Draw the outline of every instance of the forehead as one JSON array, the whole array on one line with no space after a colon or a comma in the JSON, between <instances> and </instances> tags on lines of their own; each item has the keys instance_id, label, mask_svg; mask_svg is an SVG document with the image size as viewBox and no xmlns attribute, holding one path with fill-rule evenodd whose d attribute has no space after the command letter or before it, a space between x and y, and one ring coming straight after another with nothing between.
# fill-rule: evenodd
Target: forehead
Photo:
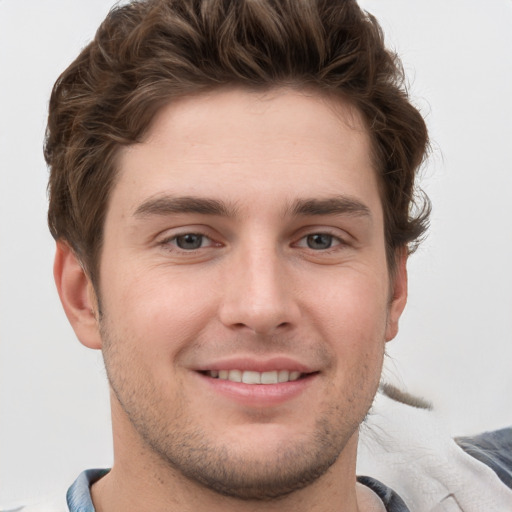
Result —
<instances>
[{"instance_id":1,"label":"forehead","mask_svg":"<svg viewBox=\"0 0 512 512\"><path fill-rule=\"evenodd\" d=\"M150 128L142 142L122 149L118 160L119 176L110 201L128 213L136 210L142 199L161 194L192 196L221 196L231 203L243 204L257 196L271 204L287 202L292 203L300 197L329 197L335 194L378 197L377 178L373 168L369 135L359 112L342 99L323 96L316 92L282 89L260 92L233 89L216 91L180 99L162 108L155 117Z\"/></svg>"}]
</instances>

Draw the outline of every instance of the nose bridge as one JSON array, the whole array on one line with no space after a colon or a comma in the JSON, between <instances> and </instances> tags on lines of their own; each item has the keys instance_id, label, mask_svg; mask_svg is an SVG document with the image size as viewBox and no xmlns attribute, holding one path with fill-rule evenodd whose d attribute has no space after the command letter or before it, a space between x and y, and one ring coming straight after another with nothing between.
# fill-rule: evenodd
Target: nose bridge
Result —
<instances>
[{"instance_id":1,"label":"nose bridge","mask_svg":"<svg viewBox=\"0 0 512 512\"><path fill-rule=\"evenodd\" d=\"M275 243L261 243L243 245L231 262L232 270L229 276L229 282L226 287L222 309L222 320L224 324L239 328L244 327L261 334L269 334L279 327L289 326L295 322L297 306L294 301L293 292L286 267L286 261L279 251Z\"/></svg>"}]
</instances>

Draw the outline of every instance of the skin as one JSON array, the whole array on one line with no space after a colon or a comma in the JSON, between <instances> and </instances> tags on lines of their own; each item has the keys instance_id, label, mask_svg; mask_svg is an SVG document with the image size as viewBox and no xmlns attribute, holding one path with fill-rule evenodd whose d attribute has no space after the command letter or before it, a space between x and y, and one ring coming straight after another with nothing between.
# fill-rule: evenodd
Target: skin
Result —
<instances>
[{"instance_id":1,"label":"skin","mask_svg":"<svg viewBox=\"0 0 512 512\"><path fill-rule=\"evenodd\" d=\"M371 404L379 382L385 343L395 336L406 299L405 250L398 254L397 270L390 276L385 253L382 206L367 132L357 111L344 102L294 90L281 89L263 93L234 90L221 90L177 101L160 110L143 142L119 151L119 176L111 196L105 222L99 289L95 291L75 256L64 242L58 244L55 266L56 283L66 312L80 341L89 348L102 349L111 387L115 461L111 472L92 487L92 495L97 511L138 510L301 510L344 511L369 510L372 499L355 484L357 430ZM247 370L299 369L304 377L292 383L267 385L232 383L209 377L205 371L242 367Z\"/></svg>"}]
</instances>

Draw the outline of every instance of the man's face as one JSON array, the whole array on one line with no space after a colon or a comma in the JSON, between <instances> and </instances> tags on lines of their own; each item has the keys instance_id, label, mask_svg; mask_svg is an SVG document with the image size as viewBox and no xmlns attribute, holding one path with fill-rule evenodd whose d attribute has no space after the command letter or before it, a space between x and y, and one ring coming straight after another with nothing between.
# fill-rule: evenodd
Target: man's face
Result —
<instances>
[{"instance_id":1,"label":"man's face","mask_svg":"<svg viewBox=\"0 0 512 512\"><path fill-rule=\"evenodd\" d=\"M178 101L159 112L144 142L120 151L119 174L107 212L100 267L101 331L106 366L113 392L114 426L170 469L222 493L243 498L272 498L306 486L344 459L342 454L355 445L357 429L369 409L379 381L385 341L393 337L405 299L405 273L399 271L391 284L385 254L382 208L367 135L357 112L340 102L290 90L278 90L262 94L229 89Z\"/></svg>"}]
</instances>

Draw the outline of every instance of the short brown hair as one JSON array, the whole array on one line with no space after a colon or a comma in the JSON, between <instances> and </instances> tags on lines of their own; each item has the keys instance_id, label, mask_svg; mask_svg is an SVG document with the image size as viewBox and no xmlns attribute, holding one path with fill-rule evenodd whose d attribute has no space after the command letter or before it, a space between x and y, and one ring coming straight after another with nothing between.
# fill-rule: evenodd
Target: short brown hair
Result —
<instances>
[{"instance_id":1,"label":"short brown hair","mask_svg":"<svg viewBox=\"0 0 512 512\"><path fill-rule=\"evenodd\" d=\"M371 136L384 209L386 248L391 269L397 248L414 246L426 229L430 209L428 199L413 213L415 177L429 144L424 119L408 100L401 64L396 55L385 48L383 34L376 20L358 7L354 0L139 0L113 9L99 28L94 39L57 80L51 96L44 155L51 171L49 185L49 226L54 239L63 239L70 245L95 284L105 215L110 194L116 178L116 155L120 147L141 141L155 114L164 104L188 94L225 86L236 86L265 89L284 86L312 89L329 94L339 94L354 105L363 115Z\"/></svg>"}]
</instances>

